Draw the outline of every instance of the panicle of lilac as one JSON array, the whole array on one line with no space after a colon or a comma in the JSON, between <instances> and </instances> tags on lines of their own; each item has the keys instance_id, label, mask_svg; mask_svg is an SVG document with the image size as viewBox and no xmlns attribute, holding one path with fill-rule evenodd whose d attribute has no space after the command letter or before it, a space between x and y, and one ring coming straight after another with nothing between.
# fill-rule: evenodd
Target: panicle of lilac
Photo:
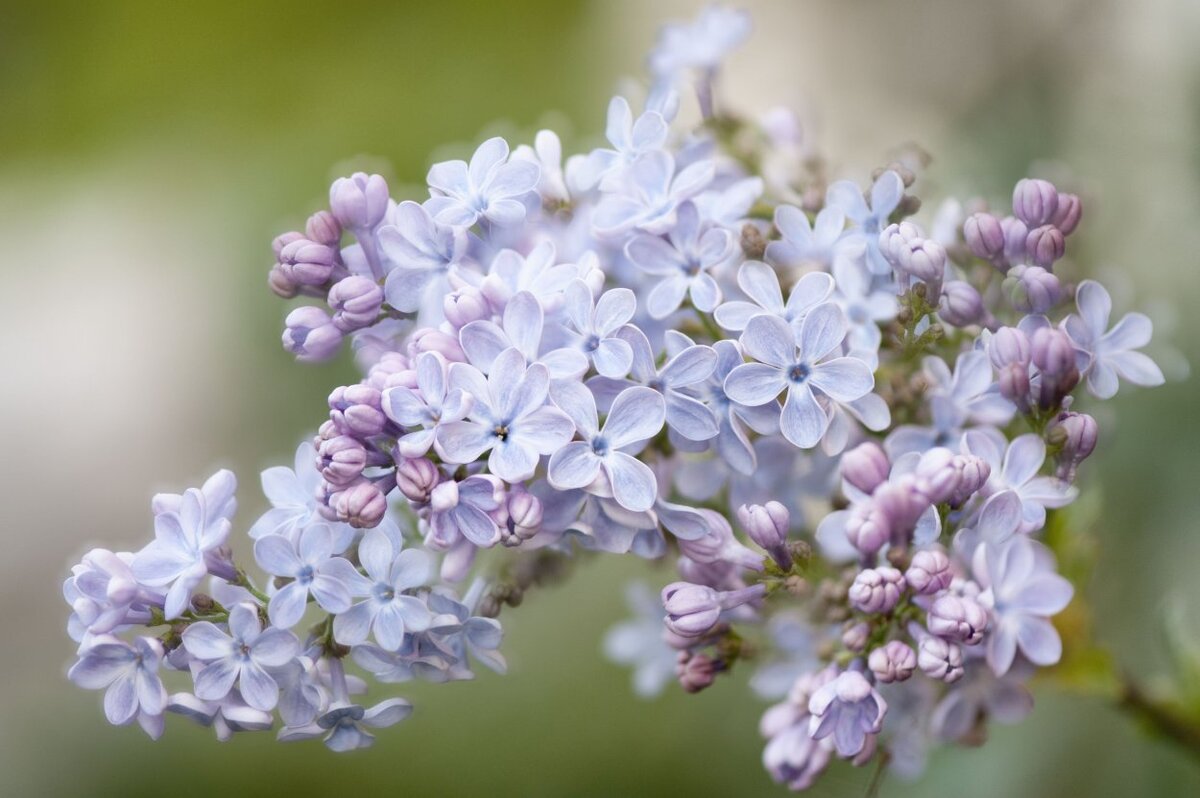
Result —
<instances>
[{"instance_id":1,"label":"panicle of lilac","mask_svg":"<svg viewBox=\"0 0 1200 798\"><path fill-rule=\"evenodd\" d=\"M906 587L905 578L900 571L891 567L882 566L864 569L857 574L848 592L849 601L856 609L869 614L885 614L891 612L897 605Z\"/></svg>"},{"instance_id":2,"label":"panicle of lilac","mask_svg":"<svg viewBox=\"0 0 1200 798\"><path fill-rule=\"evenodd\" d=\"M917 655L909 645L899 640L891 640L884 645L873 650L868 658L868 667L879 682L888 683L905 681L911 677L917 667Z\"/></svg>"}]
</instances>

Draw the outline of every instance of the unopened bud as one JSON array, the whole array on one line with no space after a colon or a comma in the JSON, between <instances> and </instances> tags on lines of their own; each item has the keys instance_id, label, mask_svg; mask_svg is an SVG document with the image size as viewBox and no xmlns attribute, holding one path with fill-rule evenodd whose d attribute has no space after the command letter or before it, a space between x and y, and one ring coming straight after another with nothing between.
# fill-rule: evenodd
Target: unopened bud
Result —
<instances>
[{"instance_id":1,"label":"unopened bud","mask_svg":"<svg viewBox=\"0 0 1200 798\"><path fill-rule=\"evenodd\" d=\"M892 640L885 645L872 651L868 659L868 666L877 679L883 683L889 683L908 680L913 673L917 666L917 655L910 646L899 640Z\"/></svg>"},{"instance_id":2,"label":"unopened bud","mask_svg":"<svg viewBox=\"0 0 1200 798\"><path fill-rule=\"evenodd\" d=\"M1032 230L1028 233L1025 246L1027 256L1033 263L1049 270L1055 262L1062 258L1065 252L1065 239L1063 233L1057 228L1051 225L1043 225Z\"/></svg>"},{"instance_id":3,"label":"unopened bud","mask_svg":"<svg viewBox=\"0 0 1200 798\"><path fill-rule=\"evenodd\" d=\"M1015 185L1012 203L1014 215L1032 229L1049 223L1055 217L1058 207L1059 192L1052 183L1039 179L1022 179Z\"/></svg>"},{"instance_id":4,"label":"unopened bud","mask_svg":"<svg viewBox=\"0 0 1200 798\"><path fill-rule=\"evenodd\" d=\"M386 497L376 484L368 480L363 480L336 494L335 509L339 520L347 523L356 528L372 528L378 525L382 520L387 508Z\"/></svg>"},{"instance_id":5,"label":"unopened bud","mask_svg":"<svg viewBox=\"0 0 1200 798\"><path fill-rule=\"evenodd\" d=\"M906 583L915 592L922 595L933 595L947 588L954 579L950 561L946 554L938 549L923 549L915 553L905 574Z\"/></svg>"},{"instance_id":6,"label":"unopened bud","mask_svg":"<svg viewBox=\"0 0 1200 798\"><path fill-rule=\"evenodd\" d=\"M1003 286L1014 308L1023 313L1043 314L1057 305L1062 296L1061 283L1056 275L1039 266L1022 264L1013 267L1007 273L1003 282Z\"/></svg>"},{"instance_id":7,"label":"unopened bud","mask_svg":"<svg viewBox=\"0 0 1200 798\"><path fill-rule=\"evenodd\" d=\"M360 275L351 275L334 284L328 293L328 303L334 311L333 324L346 333L371 325L377 320L384 297L381 287L370 278Z\"/></svg>"},{"instance_id":8,"label":"unopened bud","mask_svg":"<svg viewBox=\"0 0 1200 798\"><path fill-rule=\"evenodd\" d=\"M370 175L360 172L346 178L340 178L334 181L330 190L330 208L333 215L343 228L354 230L371 230L382 220L388 209L388 189L385 179L378 175Z\"/></svg>"},{"instance_id":9,"label":"unopened bud","mask_svg":"<svg viewBox=\"0 0 1200 798\"><path fill-rule=\"evenodd\" d=\"M882 483L887 479L891 466L888 457L880 445L872 441L867 441L844 453L840 463L841 476L848 483L864 493L869 495Z\"/></svg>"},{"instance_id":10,"label":"unopened bud","mask_svg":"<svg viewBox=\"0 0 1200 798\"><path fill-rule=\"evenodd\" d=\"M995 260L1003 256L1005 247L1005 236L1000 220L992 214L986 213L976 213L966 219L963 228L963 234L967 245L971 252L977 257L988 260Z\"/></svg>"}]
</instances>

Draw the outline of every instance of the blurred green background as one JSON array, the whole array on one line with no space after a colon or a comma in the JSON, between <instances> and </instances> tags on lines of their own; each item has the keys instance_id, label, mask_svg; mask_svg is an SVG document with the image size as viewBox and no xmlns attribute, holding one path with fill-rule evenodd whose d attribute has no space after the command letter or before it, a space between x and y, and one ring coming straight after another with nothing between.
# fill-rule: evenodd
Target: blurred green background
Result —
<instances>
[{"instance_id":1,"label":"blurred green background","mask_svg":"<svg viewBox=\"0 0 1200 798\"><path fill-rule=\"evenodd\" d=\"M622 586L632 575L667 581L642 564L606 559L505 616L512 675L447 686L400 686L418 712L366 752L336 757L317 745L280 746L268 736L243 735L225 746L176 717L158 744L134 728L108 728L96 695L73 689L63 676L72 651L58 588L68 566L90 543L133 548L150 534L148 499L153 491L195 484L219 465L241 475L244 526L264 507L255 476L262 467L285 461L323 415L325 394L353 373L348 361L320 368L294 366L277 344L284 306L265 289L270 239L322 204L329 179L358 167L388 174L396 195L420 196L423 173L436 154L460 154L493 129L520 138L549 123L577 147L591 146L617 78L636 74L659 21L693 14L700 4L684 2L402 2L16 3L0 2L0 231L4 284L2 404L10 453L0 468L6 556L0 560L0 794L17 796L304 794L387 790L410 795L779 795L759 766L758 704L744 688L744 672L696 698L672 689L656 703L633 698L626 674L598 654L603 629L625 614ZM1096 516L1099 564L1088 590L1100 635L1124 667L1148 680L1164 668L1161 621L1170 602L1200 615L1196 402L1185 364L1200 357L1200 263L1200 7L1190 0L1035 2L810 0L743 3L756 13L756 36L731 62L722 94L733 106L757 112L780 102L802 108L816 144L849 175L862 178L898 144L914 140L936 156L924 190L1000 198L1024 174L1070 175L1089 199L1075 259L1116 286L1118 308L1151 311L1159 332L1154 352L1173 381L1165 389L1123 392L1103 413L1103 445L1084 476L1102 504ZM1200 795L1200 765L1144 734L1103 702L1042 687L1035 713L1019 727L996 727L984 750L940 749L921 783L885 782L882 795ZM862 796L870 773L837 766L813 794Z\"/></svg>"}]
</instances>

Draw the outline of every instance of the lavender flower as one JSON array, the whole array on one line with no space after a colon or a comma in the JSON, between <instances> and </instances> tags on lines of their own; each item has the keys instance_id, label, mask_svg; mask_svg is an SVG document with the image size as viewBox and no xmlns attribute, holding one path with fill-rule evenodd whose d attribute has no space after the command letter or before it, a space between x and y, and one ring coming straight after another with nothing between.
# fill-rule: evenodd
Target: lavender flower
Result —
<instances>
[{"instance_id":1,"label":"lavender flower","mask_svg":"<svg viewBox=\"0 0 1200 798\"><path fill-rule=\"evenodd\" d=\"M808 272L792 288L785 304L777 272L765 264L757 261L746 261L739 269L737 279L738 285L751 301L734 300L725 302L716 309L714 318L723 328L734 331L743 331L751 317L765 313L779 317L790 324L798 336L802 321L807 313L830 298L834 289L834 279L822 272Z\"/></svg>"},{"instance_id":2,"label":"lavender flower","mask_svg":"<svg viewBox=\"0 0 1200 798\"><path fill-rule=\"evenodd\" d=\"M627 242L625 249L627 257L646 273L661 278L651 290L646 300L646 308L652 318L663 319L678 309L686 295L697 310L710 314L721 300L721 290L709 271L726 260L733 251L734 239L728 231L715 226L703 230L696 206L689 201L679 205L676 224L665 239L644 233L636 235Z\"/></svg>"},{"instance_id":3,"label":"lavender flower","mask_svg":"<svg viewBox=\"0 0 1200 798\"><path fill-rule=\"evenodd\" d=\"M111 636L97 636L67 674L72 682L85 689L105 689L104 707L106 717L113 725L122 725L133 721L140 713L151 716L160 716L166 708L167 694L158 672L163 660L163 649L158 640L146 637L137 637L132 645Z\"/></svg>"},{"instance_id":4,"label":"lavender flower","mask_svg":"<svg viewBox=\"0 0 1200 798\"><path fill-rule=\"evenodd\" d=\"M438 223L459 227L469 227L482 218L496 225L508 226L520 223L525 218L526 208L519 198L536 188L539 176L539 166L528 161L508 159L509 147L504 138L494 137L482 143L473 154L469 163L459 160L442 162L432 165L427 176L431 197L424 205Z\"/></svg>"},{"instance_id":5,"label":"lavender flower","mask_svg":"<svg viewBox=\"0 0 1200 798\"><path fill-rule=\"evenodd\" d=\"M611 99L608 108L605 135L612 148L596 148L586 157L577 172L579 182L583 188L588 189L610 178L620 178L623 172L643 154L660 149L665 145L669 130L667 122L657 110L648 109L635 120L627 100L623 97L617 96Z\"/></svg>"},{"instance_id":6,"label":"lavender flower","mask_svg":"<svg viewBox=\"0 0 1200 798\"><path fill-rule=\"evenodd\" d=\"M573 346L589 357L600 375L611 378L622 378L628 373L632 362L632 353L629 343L614 336L620 327L630 321L636 309L636 298L632 291L622 288L607 291L595 302L591 289L581 280L575 280L565 290L564 314L571 328L563 331Z\"/></svg>"},{"instance_id":7,"label":"lavender flower","mask_svg":"<svg viewBox=\"0 0 1200 798\"><path fill-rule=\"evenodd\" d=\"M812 716L810 722L810 735L817 740L832 737L838 755L847 759L859 754L867 744L868 736L879 733L888 705L860 672L848 670L815 690L810 698L808 709Z\"/></svg>"},{"instance_id":8,"label":"lavender flower","mask_svg":"<svg viewBox=\"0 0 1200 798\"><path fill-rule=\"evenodd\" d=\"M272 595L268 607L268 613L272 625L281 628L292 628L303 616L310 594L325 611L335 614L348 610L351 603L350 595L340 575L344 575L347 567L354 569L346 560L333 557L334 549L333 535L327 526L315 525L304 529L296 542L280 535L267 535L257 540L254 547L255 560L267 573L291 580Z\"/></svg>"},{"instance_id":9,"label":"lavender flower","mask_svg":"<svg viewBox=\"0 0 1200 798\"><path fill-rule=\"evenodd\" d=\"M206 620L192 624L183 633L183 644L189 654L206 664L195 676L196 697L203 700L220 701L236 684L247 704L256 709L268 711L274 708L278 700L278 685L266 669L285 666L299 653L299 641L289 632L276 628L262 629L256 610L251 604L238 604L229 611L228 634Z\"/></svg>"},{"instance_id":10,"label":"lavender flower","mask_svg":"<svg viewBox=\"0 0 1200 798\"><path fill-rule=\"evenodd\" d=\"M644 583L631 583L626 590L626 601L635 616L610 627L605 636L603 646L606 657L614 662L633 667L633 690L641 697L650 698L658 695L674 675L676 652L663 641L662 604Z\"/></svg>"},{"instance_id":11,"label":"lavender flower","mask_svg":"<svg viewBox=\"0 0 1200 798\"><path fill-rule=\"evenodd\" d=\"M1044 439L1034 433L1016 437L1004 451L993 437L978 432L970 431L964 435L962 448L984 460L990 468L990 475L986 487L988 494L1011 490L1020 498L1022 510L1022 530L1028 533L1043 528L1047 509L1064 507L1074 501L1078 494L1078 489L1056 477L1038 476L1045 459L1046 451Z\"/></svg>"},{"instance_id":12,"label":"lavender flower","mask_svg":"<svg viewBox=\"0 0 1200 798\"><path fill-rule=\"evenodd\" d=\"M881 252L879 244L879 234L887 225L889 217L899 204L903 196L904 187L902 179L895 171L888 170L881 174L871 187L869 207L858 185L850 181L839 181L829 186L826 195L826 207L840 210L852 225L848 235L862 240L866 247L868 265L872 274L885 275L891 271L891 266Z\"/></svg>"},{"instance_id":13,"label":"lavender flower","mask_svg":"<svg viewBox=\"0 0 1200 798\"><path fill-rule=\"evenodd\" d=\"M440 425L459 421L466 417L472 408L473 398L459 389L447 390L446 364L443 358L435 352L424 352L416 359L416 380L419 393L405 386L397 386L386 389L381 395L381 404L384 412L390 419L403 427L421 427L406 434L397 440L397 451L404 457L415 458L424 456L433 445Z\"/></svg>"},{"instance_id":14,"label":"lavender flower","mask_svg":"<svg viewBox=\"0 0 1200 798\"><path fill-rule=\"evenodd\" d=\"M596 208L592 221L597 234L603 236L615 236L635 228L649 234L664 234L676 225L679 205L702 191L713 179L715 170L712 161L699 161L688 165L676 172L676 162L671 154L662 150L651 150L640 155L628 168L628 181L617 191L607 193Z\"/></svg>"},{"instance_id":15,"label":"lavender flower","mask_svg":"<svg viewBox=\"0 0 1200 798\"><path fill-rule=\"evenodd\" d=\"M1116 395L1118 388L1118 376L1136 385L1149 386L1161 385L1165 380L1160 369L1150 358L1136 350L1148 344L1152 335L1152 321L1140 313L1127 313L1113 328L1107 329L1112 307L1111 299L1105 288L1095 281L1084 280L1076 290L1076 302L1079 314L1067 317L1064 327L1075 346L1086 357L1086 366L1082 367L1090 391L1098 398L1106 399Z\"/></svg>"},{"instance_id":16,"label":"lavender flower","mask_svg":"<svg viewBox=\"0 0 1200 798\"><path fill-rule=\"evenodd\" d=\"M430 611L420 599L404 592L427 584L432 576L433 562L427 553L417 549L402 549L385 533L377 529L367 532L359 546L359 557L366 574L346 574L346 585L350 594L366 598L334 618L333 635L342 644L351 646L363 643L371 632L380 646L388 650L399 649L407 632L418 632L428 628L432 618Z\"/></svg>"}]
</instances>

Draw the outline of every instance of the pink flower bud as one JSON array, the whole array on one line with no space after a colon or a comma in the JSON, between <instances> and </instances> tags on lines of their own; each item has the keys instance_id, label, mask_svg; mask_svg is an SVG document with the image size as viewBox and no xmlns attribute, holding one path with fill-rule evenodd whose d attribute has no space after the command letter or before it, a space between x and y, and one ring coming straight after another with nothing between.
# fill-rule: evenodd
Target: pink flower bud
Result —
<instances>
[{"instance_id":1,"label":"pink flower bud","mask_svg":"<svg viewBox=\"0 0 1200 798\"><path fill-rule=\"evenodd\" d=\"M491 317L491 309L487 301L479 289L472 286L466 286L446 295L443 301L443 306L445 318L454 328L459 329L474 321L487 319Z\"/></svg>"},{"instance_id":2,"label":"pink flower bud","mask_svg":"<svg viewBox=\"0 0 1200 798\"><path fill-rule=\"evenodd\" d=\"M849 651L856 652L860 652L864 650L869 639L870 633L870 628L868 624L860 622L852 625L845 629L842 635L842 643Z\"/></svg>"},{"instance_id":3,"label":"pink flower bud","mask_svg":"<svg viewBox=\"0 0 1200 798\"><path fill-rule=\"evenodd\" d=\"M699 637L709 632L719 619L721 611L720 597L717 591L710 587L683 582L677 582L666 586L663 590L661 596L664 608L667 614L664 620L668 628L673 632L685 637Z\"/></svg>"},{"instance_id":4,"label":"pink flower bud","mask_svg":"<svg viewBox=\"0 0 1200 798\"><path fill-rule=\"evenodd\" d=\"M370 278L359 275L351 275L334 284L328 293L328 303L334 311L333 324L346 333L371 325L377 320L384 296L381 287Z\"/></svg>"},{"instance_id":5,"label":"pink flower bud","mask_svg":"<svg viewBox=\"0 0 1200 798\"><path fill-rule=\"evenodd\" d=\"M348 178L340 178L333 183L330 190L330 208L333 215L343 228L354 230L371 230L382 220L388 209L388 188L385 180L380 175L368 175L359 171Z\"/></svg>"},{"instance_id":6,"label":"pink flower bud","mask_svg":"<svg viewBox=\"0 0 1200 798\"><path fill-rule=\"evenodd\" d=\"M301 362L317 362L330 359L337 353L341 346L343 335L332 323L328 315L322 309L311 306L295 308L285 319L285 328L282 338L284 348L295 355Z\"/></svg>"},{"instance_id":7,"label":"pink flower bud","mask_svg":"<svg viewBox=\"0 0 1200 798\"><path fill-rule=\"evenodd\" d=\"M322 209L310 216L306 223L305 234L307 238L330 247L336 247L340 244L342 232L341 226L331 212Z\"/></svg>"},{"instance_id":8,"label":"pink flower bud","mask_svg":"<svg viewBox=\"0 0 1200 798\"><path fill-rule=\"evenodd\" d=\"M1060 230L1064 236L1069 236L1077 226L1081 218L1082 206L1079 197L1073 194L1062 193L1058 194L1058 207L1053 219L1049 222Z\"/></svg>"},{"instance_id":9,"label":"pink flower bud","mask_svg":"<svg viewBox=\"0 0 1200 798\"><path fill-rule=\"evenodd\" d=\"M1001 225L1005 238L1004 255L1005 263L1001 271L1007 271L1007 265L1025 258L1025 244L1028 234L1028 227L1020 220L1012 216L1008 216L1001 220Z\"/></svg>"},{"instance_id":10,"label":"pink flower bud","mask_svg":"<svg viewBox=\"0 0 1200 798\"><path fill-rule=\"evenodd\" d=\"M878 680L883 683L888 683L904 681L910 678L917 666L917 655L910 646L899 640L892 640L885 645L872 651L868 658L868 666Z\"/></svg>"},{"instance_id":11,"label":"pink flower bud","mask_svg":"<svg viewBox=\"0 0 1200 798\"><path fill-rule=\"evenodd\" d=\"M379 391L365 384L360 383L337 388L329 397L330 417L337 427L346 433L360 437L367 437L379 434L387 424L387 419L381 408L381 395Z\"/></svg>"},{"instance_id":12,"label":"pink flower bud","mask_svg":"<svg viewBox=\"0 0 1200 798\"><path fill-rule=\"evenodd\" d=\"M302 238L289 243L280 251L278 266L285 276L299 285L320 286L328 281L338 260L337 251L330 247Z\"/></svg>"},{"instance_id":13,"label":"pink flower bud","mask_svg":"<svg viewBox=\"0 0 1200 798\"><path fill-rule=\"evenodd\" d=\"M299 287L277 263L270 270L268 276L268 284L272 292L284 299L290 299L295 297L299 292Z\"/></svg>"},{"instance_id":14,"label":"pink flower bud","mask_svg":"<svg viewBox=\"0 0 1200 798\"><path fill-rule=\"evenodd\" d=\"M1003 286L1014 308L1023 313L1045 313L1057 305L1062 296L1061 282L1054 274L1039 266L1022 264L1013 267L1008 271L1003 282Z\"/></svg>"},{"instance_id":15,"label":"pink flower bud","mask_svg":"<svg viewBox=\"0 0 1200 798\"><path fill-rule=\"evenodd\" d=\"M956 682L963 676L963 652L958 644L930 634L921 640L918 647L918 667L930 678L948 683Z\"/></svg>"},{"instance_id":16,"label":"pink flower bud","mask_svg":"<svg viewBox=\"0 0 1200 798\"><path fill-rule=\"evenodd\" d=\"M318 465L325 480L335 487L344 488L355 482L362 474L367 462L367 457L365 449L361 442L349 436L341 435L322 442L318 450Z\"/></svg>"},{"instance_id":17,"label":"pink flower bud","mask_svg":"<svg viewBox=\"0 0 1200 798\"><path fill-rule=\"evenodd\" d=\"M887 515L874 506L874 502L863 502L852 507L846 522L845 531L848 541L861 553L868 556L874 555L891 537L891 525Z\"/></svg>"},{"instance_id":18,"label":"pink flower bud","mask_svg":"<svg viewBox=\"0 0 1200 798\"><path fill-rule=\"evenodd\" d=\"M336 494L334 505L338 520L348 523L356 528L373 528L381 522L387 508L386 496L372 481L363 480Z\"/></svg>"},{"instance_id":19,"label":"pink flower bud","mask_svg":"<svg viewBox=\"0 0 1200 798\"><path fill-rule=\"evenodd\" d=\"M705 654L686 651L680 651L678 657L676 667L676 675L681 686L688 693L697 693L713 684L718 672L723 669L719 662Z\"/></svg>"},{"instance_id":20,"label":"pink flower bud","mask_svg":"<svg viewBox=\"0 0 1200 798\"><path fill-rule=\"evenodd\" d=\"M402 458L398 461L395 474L397 486L403 495L410 501L419 505L429 502L431 493L438 484L440 476L437 466L429 459L423 458Z\"/></svg>"},{"instance_id":21,"label":"pink flower bud","mask_svg":"<svg viewBox=\"0 0 1200 798\"><path fill-rule=\"evenodd\" d=\"M988 348L989 359L995 367L1000 368L1009 364L1020 364L1027 367L1030 362L1031 348L1028 336L1020 329L1013 327L1001 327L992 335Z\"/></svg>"},{"instance_id":22,"label":"pink flower bud","mask_svg":"<svg viewBox=\"0 0 1200 798\"><path fill-rule=\"evenodd\" d=\"M953 579L953 574L950 561L946 554L938 549L923 549L915 553L905 574L906 583L915 592L922 595L933 595L949 587Z\"/></svg>"},{"instance_id":23,"label":"pink flower bud","mask_svg":"<svg viewBox=\"0 0 1200 798\"><path fill-rule=\"evenodd\" d=\"M888 566L862 570L856 577L848 592L848 597L851 604L860 611L872 614L886 614L895 608L906 586L903 575L896 569Z\"/></svg>"},{"instance_id":24,"label":"pink flower bud","mask_svg":"<svg viewBox=\"0 0 1200 798\"><path fill-rule=\"evenodd\" d=\"M956 327L964 327L974 324L982 323L987 314L981 296L975 288L965 281L948 281L944 286L938 314L944 322Z\"/></svg>"},{"instance_id":25,"label":"pink flower bud","mask_svg":"<svg viewBox=\"0 0 1200 798\"><path fill-rule=\"evenodd\" d=\"M947 594L937 598L930 607L927 616L927 627L933 634L968 645L975 645L981 641L988 624L988 613L974 598Z\"/></svg>"},{"instance_id":26,"label":"pink flower bud","mask_svg":"<svg viewBox=\"0 0 1200 798\"><path fill-rule=\"evenodd\" d=\"M880 445L872 441L867 441L844 453L840 463L841 476L851 485L866 494L870 494L887 479L891 465L886 454Z\"/></svg>"}]
</instances>

